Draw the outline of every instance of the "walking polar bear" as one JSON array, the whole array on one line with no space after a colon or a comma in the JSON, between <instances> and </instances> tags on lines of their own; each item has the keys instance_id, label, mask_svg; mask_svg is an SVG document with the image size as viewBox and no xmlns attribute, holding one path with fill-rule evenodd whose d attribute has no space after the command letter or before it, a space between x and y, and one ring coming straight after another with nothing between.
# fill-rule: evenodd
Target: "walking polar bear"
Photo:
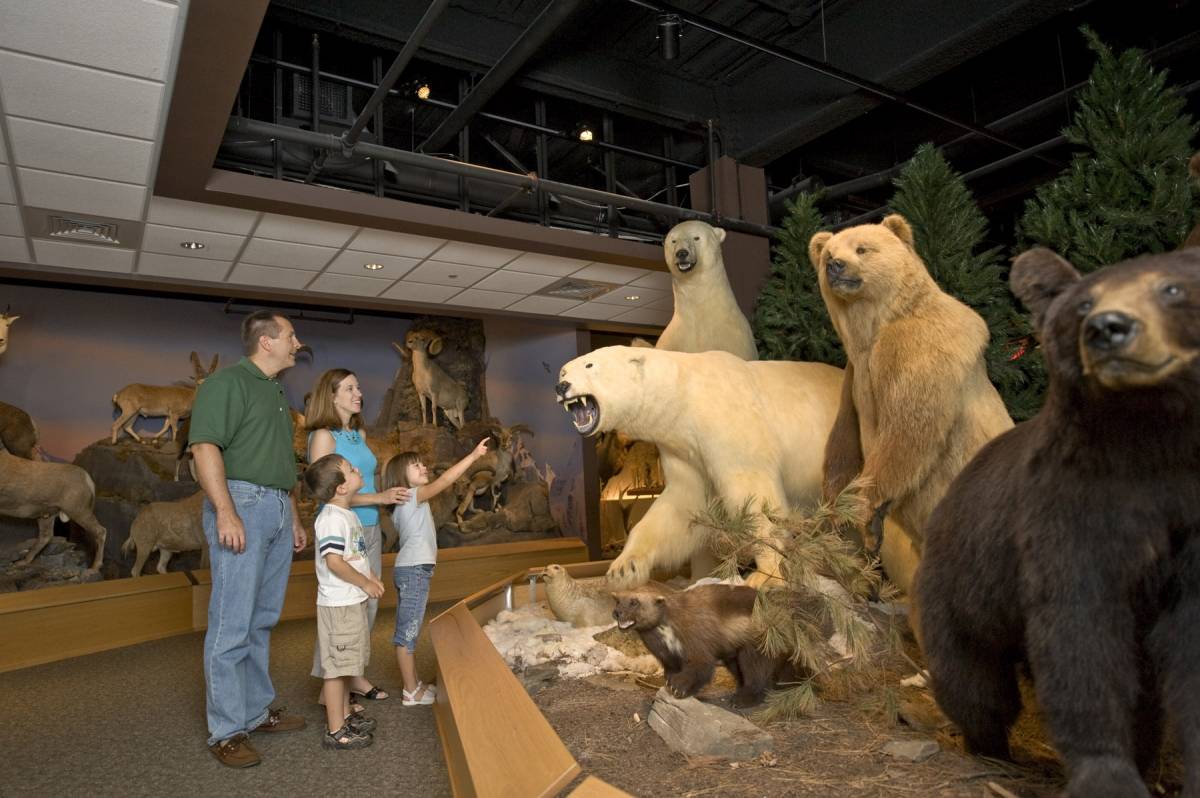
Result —
<instances>
[{"instance_id":1,"label":"walking polar bear","mask_svg":"<svg viewBox=\"0 0 1200 798\"><path fill-rule=\"evenodd\" d=\"M710 496L721 498L728 507L738 507L749 498L781 510L811 508L821 497L824 447L838 412L843 374L839 368L817 363L746 361L726 352L687 353L613 345L576 358L562 367L556 387L557 399L571 415L576 430L587 437L613 429L658 446L665 489L633 529L622 553L609 568L608 577L614 588L636 587L648 580L654 567L673 568L689 560L704 541L691 527L692 516L706 508ZM779 573L775 549L765 545L756 552L756 572L750 582L756 585ZM760 534L769 536L771 525L761 521Z\"/></svg>"}]
</instances>

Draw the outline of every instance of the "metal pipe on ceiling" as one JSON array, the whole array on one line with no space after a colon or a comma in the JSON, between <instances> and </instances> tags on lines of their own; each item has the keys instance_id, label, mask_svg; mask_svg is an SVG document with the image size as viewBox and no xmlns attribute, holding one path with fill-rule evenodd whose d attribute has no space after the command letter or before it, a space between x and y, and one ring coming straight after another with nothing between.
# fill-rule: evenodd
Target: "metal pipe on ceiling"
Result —
<instances>
[{"instance_id":1,"label":"metal pipe on ceiling","mask_svg":"<svg viewBox=\"0 0 1200 798\"><path fill-rule=\"evenodd\" d=\"M358 141L367 121L391 90L393 86L413 58L438 17L449 4L449 0L433 0L417 24L386 73L349 129L342 134L343 147L351 151Z\"/></svg>"},{"instance_id":2,"label":"metal pipe on ceiling","mask_svg":"<svg viewBox=\"0 0 1200 798\"><path fill-rule=\"evenodd\" d=\"M606 205L610 204L678 220L698 220L717 225L718 220L711 214L573 185L437 157L373 144L360 142L355 148L355 153L404 166L428 169L512 186L535 189L539 186L549 192ZM230 117L226 130L230 133L261 136L341 152L341 139L337 136L242 118ZM783 231L779 228L725 217L718 222L724 229L764 237L776 237Z\"/></svg>"},{"instance_id":3,"label":"metal pipe on ceiling","mask_svg":"<svg viewBox=\"0 0 1200 798\"><path fill-rule=\"evenodd\" d=\"M478 111L504 87L508 82L541 48L559 28L586 0L551 0L457 107L426 139L418 148L422 152L438 151L456 135Z\"/></svg>"}]
</instances>

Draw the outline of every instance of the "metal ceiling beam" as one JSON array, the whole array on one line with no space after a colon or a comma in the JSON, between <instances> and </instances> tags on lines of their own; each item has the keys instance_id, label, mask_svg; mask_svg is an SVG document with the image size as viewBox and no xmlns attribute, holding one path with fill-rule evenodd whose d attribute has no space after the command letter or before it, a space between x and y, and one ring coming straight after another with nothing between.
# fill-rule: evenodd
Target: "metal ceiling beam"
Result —
<instances>
[{"instance_id":1,"label":"metal ceiling beam","mask_svg":"<svg viewBox=\"0 0 1200 798\"><path fill-rule=\"evenodd\" d=\"M438 151L448 143L469 121L541 48L559 28L586 0L550 0L546 7L542 10L521 35L450 115L430 135L418 148L422 152Z\"/></svg>"},{"instance_id":2,"label":"metal ceiling beam","mask_svg":"<svg viewBox=\"0 0 1200 798\"><path fill-rule=\"evenodd\" d=\"M677 220L700 220L733 231L764 237L776 237L782 232L780 228L722 217L718 219L712 214L573 185L442 158L373 144L360 142L355 148L354 153L403 166L427 169L519 188L537 189L604 205L612 205ZM310 131L243 118L231 117L226 128L228 133L255 135L340 152L342 139L338 136Z\"/></svg>"}]
</instances>

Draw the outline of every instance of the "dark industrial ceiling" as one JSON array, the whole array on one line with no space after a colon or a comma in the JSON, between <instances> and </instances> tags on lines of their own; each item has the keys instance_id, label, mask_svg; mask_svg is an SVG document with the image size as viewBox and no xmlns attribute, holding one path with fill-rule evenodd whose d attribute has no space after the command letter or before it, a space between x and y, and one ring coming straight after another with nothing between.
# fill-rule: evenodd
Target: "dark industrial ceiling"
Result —
<instances>
[{"instance_id":1,"label":"dark industrial ceiling","mask_svg":"<svg viewBox=\"0 0 1200 798\"><path fill-rule=\"evenodd\" d=\"M649 0L453 0L436 19L378 115L371 117L361 140L673 205L689 205L687 178L716 151L765 170L777 225L790 187L829 186L826 208L835 220L853 219L886 203L894 170L924 141L935 141L962 173L996 226L1003 228L1037 185L1056 175L1071 154L1065 144L1051 144L1070 113L1070 88L1085 80L1094 61L1077 29L1089 24L1113 47L1139 46L1171 71L1173 84L1191 88L1200 78L1200 4L1195 0L1104 1L1028 0L678 0L670 6ZM317 58L322 102L321 133L344 132L431 5L424 0L273 0L233 113L256 120L311 129L311 67ZM309 147L230 132L217 161L223 167L367 191L387 196L560 226L653 239L671 222L668 218L552 194L544 199L480 180L370 161L357 153L317 156ZM658 35L667 12L682 18L677 58L665 60ZM582 123L594 130L597 142L583 144L573 135ZM413 95L418 80L431 86L429 101ZM1189 109L1200 110L1193 90Z\"/></svg>"}]
</instances>

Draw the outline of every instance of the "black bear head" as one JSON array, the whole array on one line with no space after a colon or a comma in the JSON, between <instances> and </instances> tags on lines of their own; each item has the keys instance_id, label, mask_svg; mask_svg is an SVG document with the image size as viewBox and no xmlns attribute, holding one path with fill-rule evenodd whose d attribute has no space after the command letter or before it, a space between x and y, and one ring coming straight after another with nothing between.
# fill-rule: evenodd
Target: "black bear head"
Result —
<instances>
[{"instance_id":1,"label":"black bear head","mask_svg":"<svg viewBox=\"0 0 1200 798\"><path fill-rule=\"evenodd\" d=\"M1013 291L1033 313L1034 323L1052 374L1071 381L1084 381L1104 392L1177 385L1182 380L1194 388L1200 384L1200 268L1200 252L1185 251L1142 257L1111 265L1082 278L1069 262L1046 248L1034 248L1015 259L1010 278Z\"/></svg>"}]
</instances>

